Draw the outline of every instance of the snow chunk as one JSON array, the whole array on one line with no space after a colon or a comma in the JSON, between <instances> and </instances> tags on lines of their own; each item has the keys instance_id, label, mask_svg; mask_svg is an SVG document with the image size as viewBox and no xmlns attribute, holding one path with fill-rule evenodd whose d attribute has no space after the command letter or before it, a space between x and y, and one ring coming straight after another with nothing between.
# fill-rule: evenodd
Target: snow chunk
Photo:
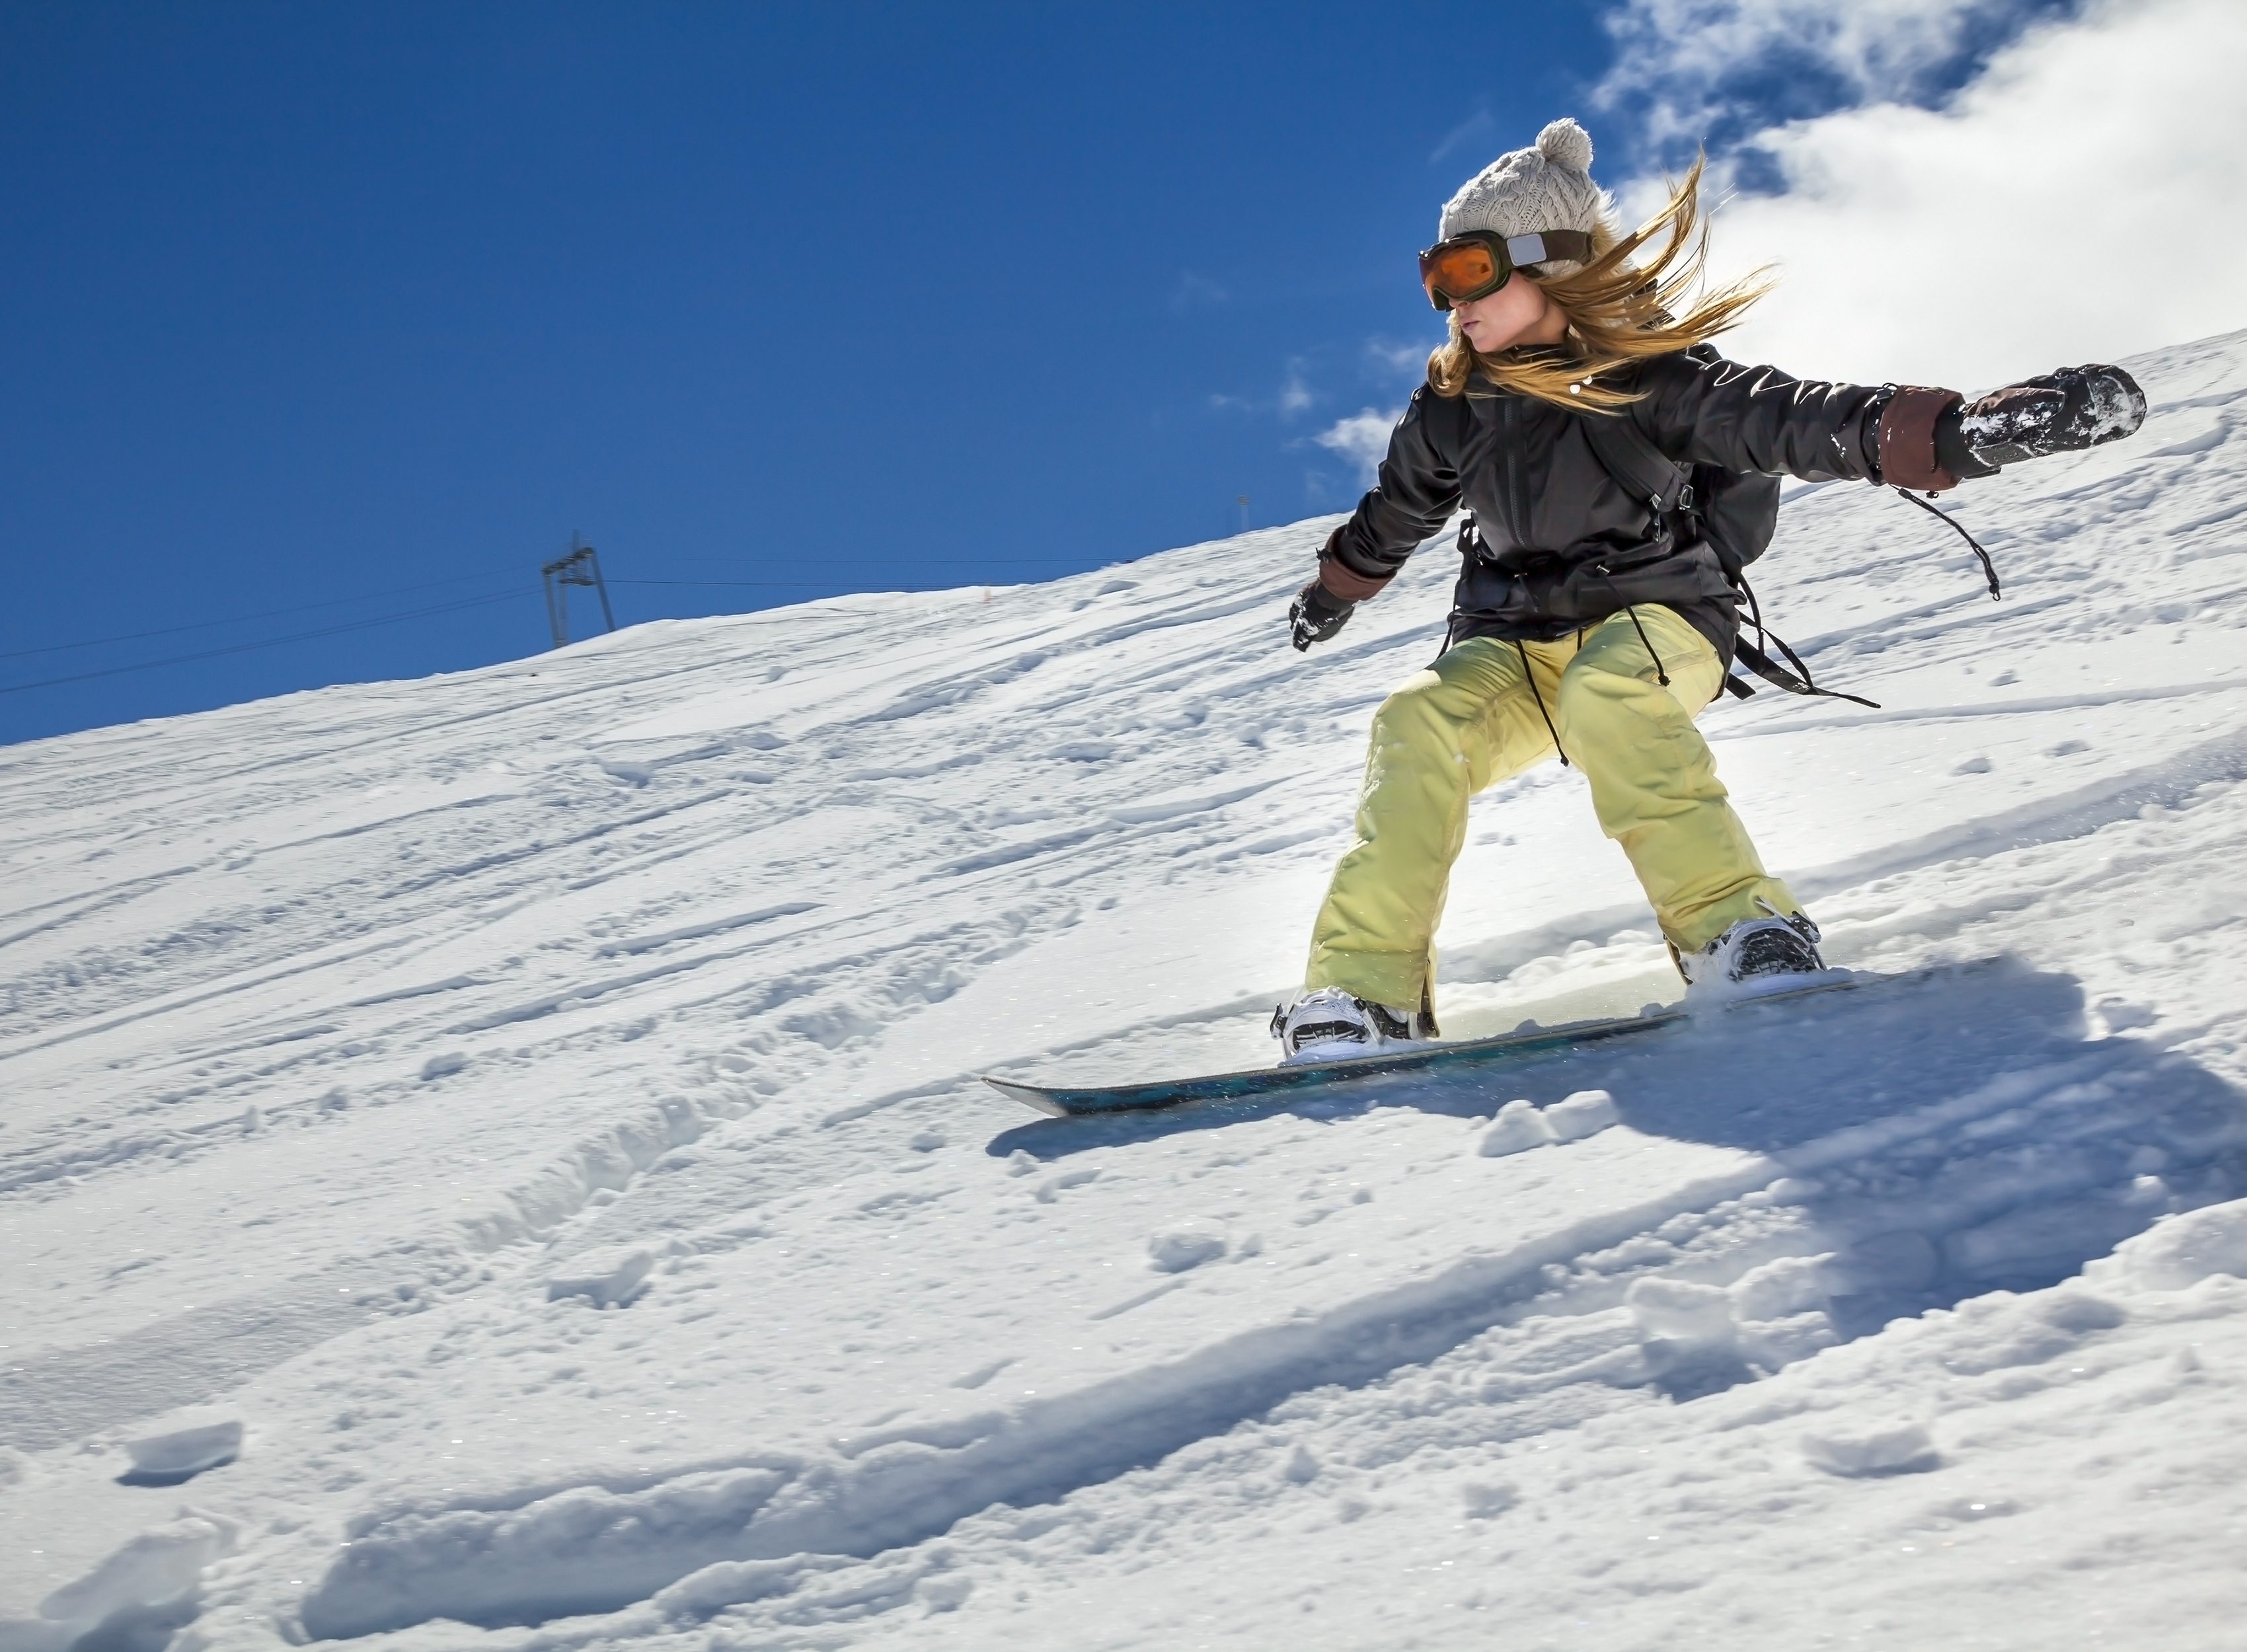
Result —
<instances>
[{"instance_id":1,"label":"snow chunk","mask_svg":"<svg viewBox=\"0 0 2247 1652\"><path fill-rule=\"evenodd\" d=\"M1838 1475L1852 1478L1927 1471L1938 1466L1941 1459L1925 1427L1907 1418L1860 1427L1837 1426L1806 1434L1801 1444L1805 1456L1813 1464Z\"/></svg>"},{"instance_id":2,"label":"snow chunk","mask_svg":"<svg viewBox=\"0 0 2247 1652\"><path fill-rule=\"evenodd\" d=\"M1062 1191L1101 1178L1102 1171L1095 1167L1081 1167L1050 1177L1038 1186L1034 1196L1042 1203L1053 1204Z\"/></svg>"},{"instance_id":3,"label":"snow chunk","mask_svg":"<svg viewBox=\"0 0 2247 1652\"><path fill-rule=\"evenodd\" d=\"M95 1624L122 1611L161 1605L196 1586L203 1567L233 1552L238 1529L234 1523L215 1516L192 1512L136 1535L83 1576L53 1592L38 1607L42 1617L72 1624Z\"/></svg>"},{"instance_id":4,"label":"snow chunk","mask_svg":"<svg viewBox=\"0 0 2247 1652\"><path fill-rule=\"evenodd\" d=\"M727 1608L787 1594L812 1576L844 1564L841 1557L816 1557L800 1554L776 1560L721 1562L704 1567L652 1594L651 1603L666 1619L707 1617Z\"/></svg>"},{"instance_id":5,"label":"snow chunk","mask_svg":"<svg viewBox=\"0 0 2247 1652\"><path fill-rule=\"evenodd\" d=\"M1016 1363L1020 1356L1009 1355L987 1362L963 1376L953 1380L952 1386L965 1390L971 1390L980 1388L1009 1366Z\"/></svg>"},{"instance_id":6,"label":"snow chunk","mask_svg":"<svg viewBox=\"0 0 2247 1652\"><path fill-rule=\"evenodd\" d=\"M1724 1343L1732 1340L1735 1326L1731 1297L1725 1288L1688 1281L1648 1276L1633 1282L1625 1300L1645 1339L1697 1343Z\"/></svg>"},{"instance_id":7,"label":"snow chunk","mask_svg":"<svg viewBox=\"0 0 2247 1652\"><path fill-rule=\"evenodd\" d=\"M1151 1235L1146 1244L1153 1267L1165 1273L1181 1273L1226 1253L1227 1241L1223 1233L1205 1222L1189 1221L1171 1225Z\"/></svg>"},{"instance_id":8,"label":"snow chunk","mask_svg":"<svg viewBox=\"0 0 2247 1652\"><path fill-rule=\"evenodd\" d=\"M1574 1092L1544 1110L1544 1117L1556 1141L1567 1142L1588 1137L1621 1122L1610 1094L1602 1089Z\"/></svg>"},{"instance_id":9,"label":"snow chunk","mask_svg":"<svg viewBox=\"0 0 2247 1652\"><path fill-rule=\"evenodd\" d=\"M2143 1287L2157 1290L2182 1290L2216 1273L2247 1279L2247 1198L2210 1206L2162 1220L2149 1231L2117 1247L2129 1280Z\"/></svg>"},{"instance_id":10,"label":"snow chunk","mask_svg":"<svg viewBox=\"0 0 2247 1652\"><path fill-rule=\"evenodd\" d=\"M2100 1000L2095 1007L2097 1014L2110 1034L2153 1025L2161 1019L2160 1010L2151 1007L2131 1003L2119 997L2109 997Z\"/></svg>"},{"instance_id":11,"label":"snow chunk","mask_svg":"<svg viewBox=\"0 0 2247 1652\"><path fill-rule=\"evenodd\" d=\"M1836 1344L1841 1340L1827 1313L1816 1310L1740 1324L1736 1351L1751 1367L1765 1374L1774 1373Z\"/></svg>"},{"instance_id":12,"label":"snow chunk","mask_svg":"<svg viewBox=\"0 0 2247 1652\"><path fill-rule=\"evenodd\" d=\"M638 1294L657 1260L654 1249L643 1246L621 1246L597 1248L570 1259L548 1279L548 1299L557 1300L573 1296L587 1298L598 1306L625 1305Z\"/></svg>"},{"instance_id":13,"label":"snow chunk","mask_svg":"<svg viewBox=\"0 0 2247 1652\"><path fill-rule=\"evenodd\" d=\"M239 1455L244 1428L238 1416L222 1410L200 1408L170 1414L126 1437L122 1444L133 1459L135 1478L175 1481L231 1462Z\"/></svg>"},{"instance_id":14,"label":"snow chunk","mask_svg":"<svg viewBox=\"0 0 2247 1652\"><path fill-rule=\"evenodd\" d=\"M462 1070L468 1063L468 1056L463 1052L454 1051L431 1056L423 1064L420 1075L422 1081L429 1082Z\"/></svg>"},{"instance_id":15,"label":"snow chunk","mask_svg":"<svg viewBox=\"0 0 2247 1652\"><path fill-rule=\"evenodd\" d=\"M787 1470L762 1468L693 1471L627 1492L581 1484L498 1511L454 1508L432 1519L414 1512L365 1523L303 1600L300 1622L311 1641L357 1638L441 1616L473 1622L544 1616L557 1601L583 1606L652 1596L660 1609L702 1611L734 1601L761 1599L790 1586L790 1574L827 1566L826 1557L796 1553L782 1560L693 1567L691 1543L714 1548L709 1534L737 1533L759 1515L792 1477ZM675 1573L689 1573L658 1592L650 1585Z\"/></svg>"},{"instance_id":16,"label":"snow chunk","mask_svg":"<svg viewBox=\"0 0 2247 1652\"><path fill-rule=\"evenodd\" d=\"M1520 1501L1520 1494L1518 1487L1508 1482L1470 1482L1460 1487L1465 1512L1470 1519L1487 1519L1502 1512Z\"/></svg>"},{"instance_id":17,"label":"snow chunk","mask_svg":"<svg viewBox=\"0 0 2247 1652\"><path fill-rule=\"evenodd\" d=\"M1823 1254L1806 1257L1783 1257L1750 1270L1729 1287L1728 1294L1738 1319L1743 1321L1775 1321L1824 1308L1828 1301L1823 1269L1830 1256Z\"/></svg>"},{"instance_id":18,"label":"snow chunk","mask_svg":"<svg viewBox=\"0 0 2247 1652\"><path fill-rule=\"evenodd\" d=\"M973 1584L970 1578L956 1572L920 1578L915 1587L915 1594L932 1613L950 1612L964 1605L973 1593Z\"/></svg>"},{"instance_id":19,"label":"snow chunk","mask_svg":"<svg viewBox=\"0 0 2247 1652\"><path fill-rule=\"evenodd\" d=\"M1478 1152L1484 1157L1505 1157L1551 1143L1554 1134L1544 1114L1529 1101L1519 1099L1506 1102L1480 1138Z\"/></svg>"}]
</instances>

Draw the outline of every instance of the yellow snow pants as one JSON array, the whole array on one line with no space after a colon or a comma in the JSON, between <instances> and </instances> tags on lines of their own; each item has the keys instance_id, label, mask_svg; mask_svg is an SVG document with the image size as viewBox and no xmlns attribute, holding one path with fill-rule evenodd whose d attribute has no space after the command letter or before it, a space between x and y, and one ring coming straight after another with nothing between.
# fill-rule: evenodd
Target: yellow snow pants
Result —
<instances>
[{"instance_id":1,"label":"yellow snow pants","mask_svg":"<svg viewBox=\"0 0 2247 1652\"><path fill-rule=\"evenodd\" d=\"M1682 951L1698 950L1738 920L1766 915L1759 898L1785 915L1799 909L1783 884L1767 875L1715 771L1714 758L1692 719L1718 692L1725 674L1713 646L1671 609L1643 604L1636 611L1646 643L1626 611L1558 642L1466 640L1408 679L1383 703L1374 719L1352 845L1338 863L1314 930L1306 990L1330 986L1406 1011L1432 1003L1435 933L1446 900L1451 869L1464 843L1469 797L1556 754L1553 734L1588 781L1600 829L1623 847L1668 939ZM1661 686L1649 641L1670 681Z\"/></svg>"}]
</instances>

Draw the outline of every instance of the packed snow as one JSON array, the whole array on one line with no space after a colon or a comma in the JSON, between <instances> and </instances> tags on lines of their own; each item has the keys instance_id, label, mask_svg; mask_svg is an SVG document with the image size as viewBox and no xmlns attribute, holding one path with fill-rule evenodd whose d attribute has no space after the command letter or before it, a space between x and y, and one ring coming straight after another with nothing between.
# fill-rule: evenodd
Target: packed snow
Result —
<instances>
[{"instance_id":1,"label":"packed snow","mask_svg":"<svg viewBox=\"0 0 2247 1652\"><path fill-rule=\"evenodd\" d=\"M242 1652L323 1641L367 1652L728 1652L753 1648L2237 1647L2247 1602L2247 332L2140 360L2153 413L2134 440L2016 468L1954 496L2007 580L1993 604L1964 546L1918 510L1861 486L1793 487L1758 584L1766 612L1825 679L1883 709L1759 693L1703 720L1766 859L1809 904L1853 989L1707 1010L1612 1043L1241 1106L1092 1120L1042 1119L980 1083L983 1072L1086 1083L1260 1066L1349 816L1371 707L1434 652L1454 561L1440 541L1322 650L1289 652L1283 609L1330 521L1258 532L1046 585L855 597L730 618L654 623L527 661L429 681L349 686L0 750L0 1650ZM1597 836L1580 775L1547 766L1479 801L1442 936L1446 1032L1469 1036L1674 1003L1681 991L1621 854Z\"/></svg>"}]
</instances>

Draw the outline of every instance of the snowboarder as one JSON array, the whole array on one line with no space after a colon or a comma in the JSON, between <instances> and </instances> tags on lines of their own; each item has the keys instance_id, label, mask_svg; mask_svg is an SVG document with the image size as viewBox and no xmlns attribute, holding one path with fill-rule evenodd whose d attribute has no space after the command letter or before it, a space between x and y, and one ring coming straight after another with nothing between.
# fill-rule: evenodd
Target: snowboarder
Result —
<instances>
[{"instance_id":1,"label":"snowboarder","mask_svg":"<svg viewBox=\"0 0 2247 1652\"><path fill-rule=\"evenodd\" d=\"M1326 543L1289 615L1296 649L1329 639L1464 503L1463 568L1443 653L1393 692L1375 715L1352 843L1338 863L1314 928L1303 996L1273 1018L1285 1060L1363 1055L1384 1045L1435 1037L1433 941L1472 794L1555 754L1586 775L1600 827L1629 857L1687 985L1823 970L1818 927L1759 857L1693 720L1725 684L1739 630L1738 594L1711 542L1625 488L1595 447L1590 420L1622 420L1676 464L1937 492L2019 459L2113 440L2138 428L2145 401L2127 372L2097 365L2033 379L1971 402L1944 388L1818 382L1722 359L1706 341L1738 323L1766 288L1759 276L1695 297L1707 248L1697 225L1698 164L1647 226L1622 236L1589 171L1593 144L1580 124L1563 118L1470 180L1441 210L1437 244L1420 256L1421 279L1450 331L1395 430L1376 486Z\"/></svg>"}]
</instances>

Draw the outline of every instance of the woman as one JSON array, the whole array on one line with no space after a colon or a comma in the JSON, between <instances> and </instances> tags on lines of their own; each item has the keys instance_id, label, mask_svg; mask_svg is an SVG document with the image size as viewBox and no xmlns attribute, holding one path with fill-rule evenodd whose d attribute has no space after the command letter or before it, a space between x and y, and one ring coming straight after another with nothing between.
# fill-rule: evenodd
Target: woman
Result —
<instances>
[{"instance_id":1,"label":"woman","mask_svg":"<svg viewBox=\"0 0 2247 1652\"><path fill-rule=\"evenodd\" d=\"M1329 539L1290 613L1298 649L1330 638L1463 503L1470 510L1446 650L1387 699L1375 717L1353 844L1339 861L1315 927L1303 997L1273 1020L1286 1060L1339 1056L1434 1035L1432 943L1472 794L1557 754L1586 774L1600 826L1629 857L1689 987L1822 970L1817 927L1760 861L1692 721L1725 683L1738 631L1737 596L1712 550L1619 485L1595 450L1587 421L1621 419L1677 463L1937 491L2015 460L2126 436L2143 420L2143 396L2120 369L2092 366L2032 379L1970 403L1947 389L1821 383L1727 361L1699 345L1738 322L1765 289L1753 278L1690 302L1706 251L1697 227L1698 165L1652 222L1621 237L1588 172L1593 146L1581 126L1562 119L1466 183L1444 208L1422 279L1451 331L1397 428L1376 487Z\"/></svg>"}]
</instances>

